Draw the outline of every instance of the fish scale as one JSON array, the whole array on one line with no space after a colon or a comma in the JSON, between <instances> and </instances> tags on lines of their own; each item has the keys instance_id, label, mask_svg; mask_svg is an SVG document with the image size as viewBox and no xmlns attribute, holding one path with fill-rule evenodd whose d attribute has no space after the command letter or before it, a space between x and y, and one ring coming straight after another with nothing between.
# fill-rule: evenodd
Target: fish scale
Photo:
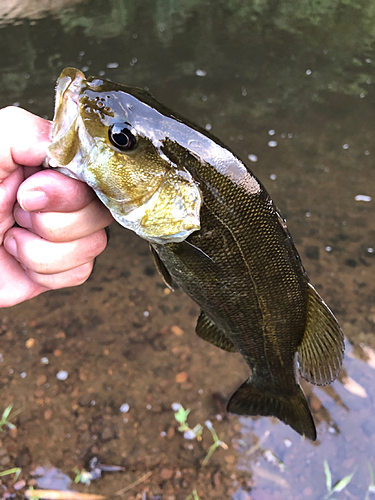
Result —
<instances>
[{"instance_id":1,"label":"fish scale","mask_svg":"<svg viewBox=\"0 0 375 500\"><path fill-rule=\"evenodd\" d=\"M333 382L340 369L344 353L343 335L335 317L310 283L285 222L263 186L246 165L219 140L203 129L162 105L148 92L93 77L86 78L82 72L73 68L66 68L57 82L54 120L46 164L91 186L119 223L149 241L157 268L168 286L179 285L202 309L195 328L198 336L224 350L241 353L252 373L229 400L228 411L241 415L275 416L301 434L315 441L316 430L307 401L298 381L297 372L310 382L322 385Z\"/></svg>"}]
</instances>

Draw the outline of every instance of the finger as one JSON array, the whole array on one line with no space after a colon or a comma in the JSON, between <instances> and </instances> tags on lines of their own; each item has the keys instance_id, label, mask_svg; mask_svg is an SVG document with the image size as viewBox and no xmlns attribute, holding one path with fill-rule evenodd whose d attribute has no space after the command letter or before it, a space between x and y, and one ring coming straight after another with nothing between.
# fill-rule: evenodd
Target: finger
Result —
<instances>
[{"instance_id":1,"label":"finger","mask_svg":"<svg viewBox=\"0 0 375 500\"><path fill-rule=\"evenodd\" d=\"M89 278L93 269L94 260L70 270L55 274L40 274L28 269L26 271L29 278L38 285L47 289L57 289L81 285Z\"/></svg>"},{"instance_id":2,"label":"finger","mask_svg":"<svg viewBox=\"0 0 375 500\"><path fill-rule=\"evenodd\" d=\"M27 212L20 207L16 205L14 216L17 223L24 228L29 229L46 240L53 242L70 242L90 235L104 228L114 221L108 209L96 198L89 204L79 211L70 213L50 212L43 213Z\"/></svg>"},{"instance_id":3,"label":"finger","mask_svg":"<svg viewBox=\"0 0 375 500\"><path fill-rule=\"evenodd\" d=\"M13 226L14 222L13 210L16 198L16 194L19 186L23 179L22 168L18 168L14 171L6 178L0 184L0 245L2 244L4 235L9 228Z\"/></svg>"},{"instance_id":4,"label":"finger","mask_svg":"<svg viewBox=\"0 0 375 500\"><path fill-rule=\"evenodd\" d=\"M3 147L0 148L0 183L21 165L36 167L42 163L46 155L46 148L50 142L49 137L52 123L17 107L10 106L0 110L0 136Z\"/></svg>"},{"instance_id":5,"label":"finger","mask_svg":"<svg viewBox=\"0 0 375 500\"><path fill-rule=\"evenodd\" d=\"M31 211L56 212L74 212L80 210L91 202L95 197L95 193L85 183L68 177L55 171L47 169L39 172L27 178L21 185L18 192L18 202L24 210Z\"/></svg>"},{"instance_id":6,"label":"finger","mask_svg":"<svg viewBox=\"0 0 375 500\"><path fill-rule=\"evenodd\" d=\"M9 307L34 297L47 290L45 287L33 281L26 273L18 261L13 258L3 247L0 247L0 267L2 271L0 274L0 308Z\"/></svg>"},{"instance_id":7,"label":"finger","mask_svg":"<svg viewBox=\"0 0 375 500\"><path fill-rule=\"evenodd\" d=\"M48 241L29 231L21 228L11 228L5 235L4 243L5 249L27 268L39 274L54 274L66 271L87 263L91 261L105 249L107 242L107 238L104 230L99 231L83 238L70 242L55 243Z\"/></svg>"}]
</instances>

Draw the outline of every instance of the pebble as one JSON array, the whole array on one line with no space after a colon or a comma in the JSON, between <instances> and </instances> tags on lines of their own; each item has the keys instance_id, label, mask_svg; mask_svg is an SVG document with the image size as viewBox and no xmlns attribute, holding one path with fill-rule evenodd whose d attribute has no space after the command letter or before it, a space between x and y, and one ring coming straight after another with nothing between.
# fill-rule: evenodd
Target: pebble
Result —
<instances>
[{"instance_id":1,"label":"pebble","mask_svg":"<svg viewBox=\"0 0 375 500\"><path fill-rule=\"evenodd\" d=\"M169 468L163 468L161 471L160 475L162 479L167 480L172 478L173 474L173 469Z\"/></svg>"},{"instance_id":2,"label":"pebble","mask_svg":"<svg viewBox=\"0 0 375 500\"><path fill-rule=\"evenodd\" d=\"M120 410L121 413L126 413L128 412L130 408L129 404L125 403L121 405Z\"/></svg>"},{"instance_id":3,"label":"pebble","mask_svg":"<svg viewBox=\"0 0 375 500\"><path fill-rule=\"evenodd\" d=\"M53 411L50 409L46 409L48 410L45 410L44 414L44 418L45 420L49 420L51 419L53 415Z\"/></svg>"},{"instance_id":4,"label":"pebble","mask_svg":"<svg viewBox=\"0 0 375 500\"><path fill-rule=\"evenodd\" d=\"M234 455L226 455L225 457L225 461L229 464L234 464L236 459Z\"/></svg>"},{"instance_id":5,"label":"pebble","mask_svg":"<svg viewBox=\"0 0 375 500\"><path fill-rule=\"evenodd\" d=\"M43 375L39 375L36 380L36 385L39 386L43 385L47 382L47 378L45 374L41 374Z\"/></svg>"},{"instance_id":6,"label":"pebble","mask_svg":"<svg viewBox=\"0 0 375 500\"><path fill-rule=\"evenodd\" d=\"M184 371L179 373L176 376L176 382L178 383L182 383L186 382L188 378L188 374Z\"/></svg>"},{"instance_id":7,"label":"pebble","mask_svg":"<svg viewBox=\"0 0 375 500\"><path fill-rule=\"evenodd\" d=\"M115 438L116 436L115 430L110 426L106 426L101 433L100 437L102 441L109 441Z\"/></svg>"},{"instance_id":8,"label":"pebble","mask_svg":"<svg viewBox=\"0 0 375 500\"><path fill-rule=\"evenodd\" d=\"M362 195L360 194L355 196L355 201L371 202L370 201L372 200L371 196L366 195Z\"/></svg>"},{"instance_id":9,"label":"pebble","mask_svg":"<svg viewBox=\"0 0 375 500\"><path fill-rule=\"evenodd\" d=\"M171 328L172 333L173 333L177 336L182 336L184 332L183 331L181 328L176 325L173 325Z\"/></svg>"},{"instance_id":10,"label":"pebble","mask_svg":"<svg viewBox=\"0 0 375 500\"><path fill-rule=\"evenodd\" d=\"M35 340L34 338L29 338L26 342L26 347L29 348L33 347L34 346L36 341Z\"/></svg>"},{"instance_id":11,"label":"pebble","mask_svg":"<svg viewBox=\"0 0 375 500\"><path fill-rule=\"evenodd\" d=\"M253 154L249 154L248 157L249 160L253 162L257 162L258 158L257 156Z\"/></svg>"},{"instance_id":12,"label":"pebble","mask_svg":"<svg viewBox=\"0 0 375 500\"><path fill-rule=\"evenodd\" d=\"M63 381L67 379L68 377L68 372L63 370L59 371L56 375L56 378L61 381Z\"/></svg>"}]
</instances>

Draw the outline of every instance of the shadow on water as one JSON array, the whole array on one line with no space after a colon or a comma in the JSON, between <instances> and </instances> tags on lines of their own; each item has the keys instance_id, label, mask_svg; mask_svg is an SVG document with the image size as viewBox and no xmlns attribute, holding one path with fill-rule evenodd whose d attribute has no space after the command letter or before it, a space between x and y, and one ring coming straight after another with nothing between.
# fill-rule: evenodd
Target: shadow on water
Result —
<instances>
[{"instance_id":1,"label":"shadow on water","mask_svg":"<svg viewBox=\"0 0 375 500\"><path fill-rule=\"evenodd\" d=\"M339 380L325 389L304 384L318 429L318 441L312 445L277 420L239 418L223 413L223 404L249 373L239 356L221 351L195 337L194 330L199 308L180 291L169 293L154 269L146 242L118 226L113 226L111 242L88 282L79 288L53 292L1 312L1 411L10 404L24 409L14 421L17 427L0 434L0 471L21 466L21 478L30 480L32 470L54 466L74 478L74 469L88 468L90 458L99 457L101 464L122 466L123 472L104 471L90 486L77 485L82 490L111 496L120 489L124 498L183 500L196 489L200 499L320 499L328 496L326 460L332 475L332 486L354 472L349 485L334 494L335 498L369 499L375 494L371 470L375 469L374 371L375 367L375 263L374 74L375 2L367 0L302 2L263 0L251 2L240 0L210 2L97 0L88 2L52 2L2 2L0 9L0 106L16 103L35 113L52 118L54 81L64 66L73 65L92 75L103 75L115 81L149 88L161 101L209 129L250 164L288 220L288 224L312 282L336 314L347 338L347 355ZM201 441L187 440L178 430L171 405L177 402L190 409L189 426L210 420L229 450L217 449L205 468L201 464L213 439L206 428ZM11 488L11 476L0 479Z\"/></svg>"}]
</instances>

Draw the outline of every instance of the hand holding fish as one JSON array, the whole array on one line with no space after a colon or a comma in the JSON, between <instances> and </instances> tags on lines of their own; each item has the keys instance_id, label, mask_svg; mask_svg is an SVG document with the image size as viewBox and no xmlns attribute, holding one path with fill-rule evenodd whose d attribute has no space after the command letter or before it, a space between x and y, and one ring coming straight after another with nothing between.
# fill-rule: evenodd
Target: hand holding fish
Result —
<instances>
[{"instance_id":1,"label":"hand holding fish","mask_svg":"<svg viewBox=\"0 0 375 500\"><path fill-rule=\"evenodd\" d=\"M50 142L49 138L51 123L22 109L14 107L8 107L0 110L0 135L2 139L0 147L0 307L9 307L38 295L44 291L78 285L84 282L91 274L94 258L104 250L107 240L104 228L113 221L109 212L97 199L91 189L81 182L63 176L57 172L44 170L40 167L45 157L45 151ZM19 227L14 227L15 221Z\"/></svg>"}]
</instances>

